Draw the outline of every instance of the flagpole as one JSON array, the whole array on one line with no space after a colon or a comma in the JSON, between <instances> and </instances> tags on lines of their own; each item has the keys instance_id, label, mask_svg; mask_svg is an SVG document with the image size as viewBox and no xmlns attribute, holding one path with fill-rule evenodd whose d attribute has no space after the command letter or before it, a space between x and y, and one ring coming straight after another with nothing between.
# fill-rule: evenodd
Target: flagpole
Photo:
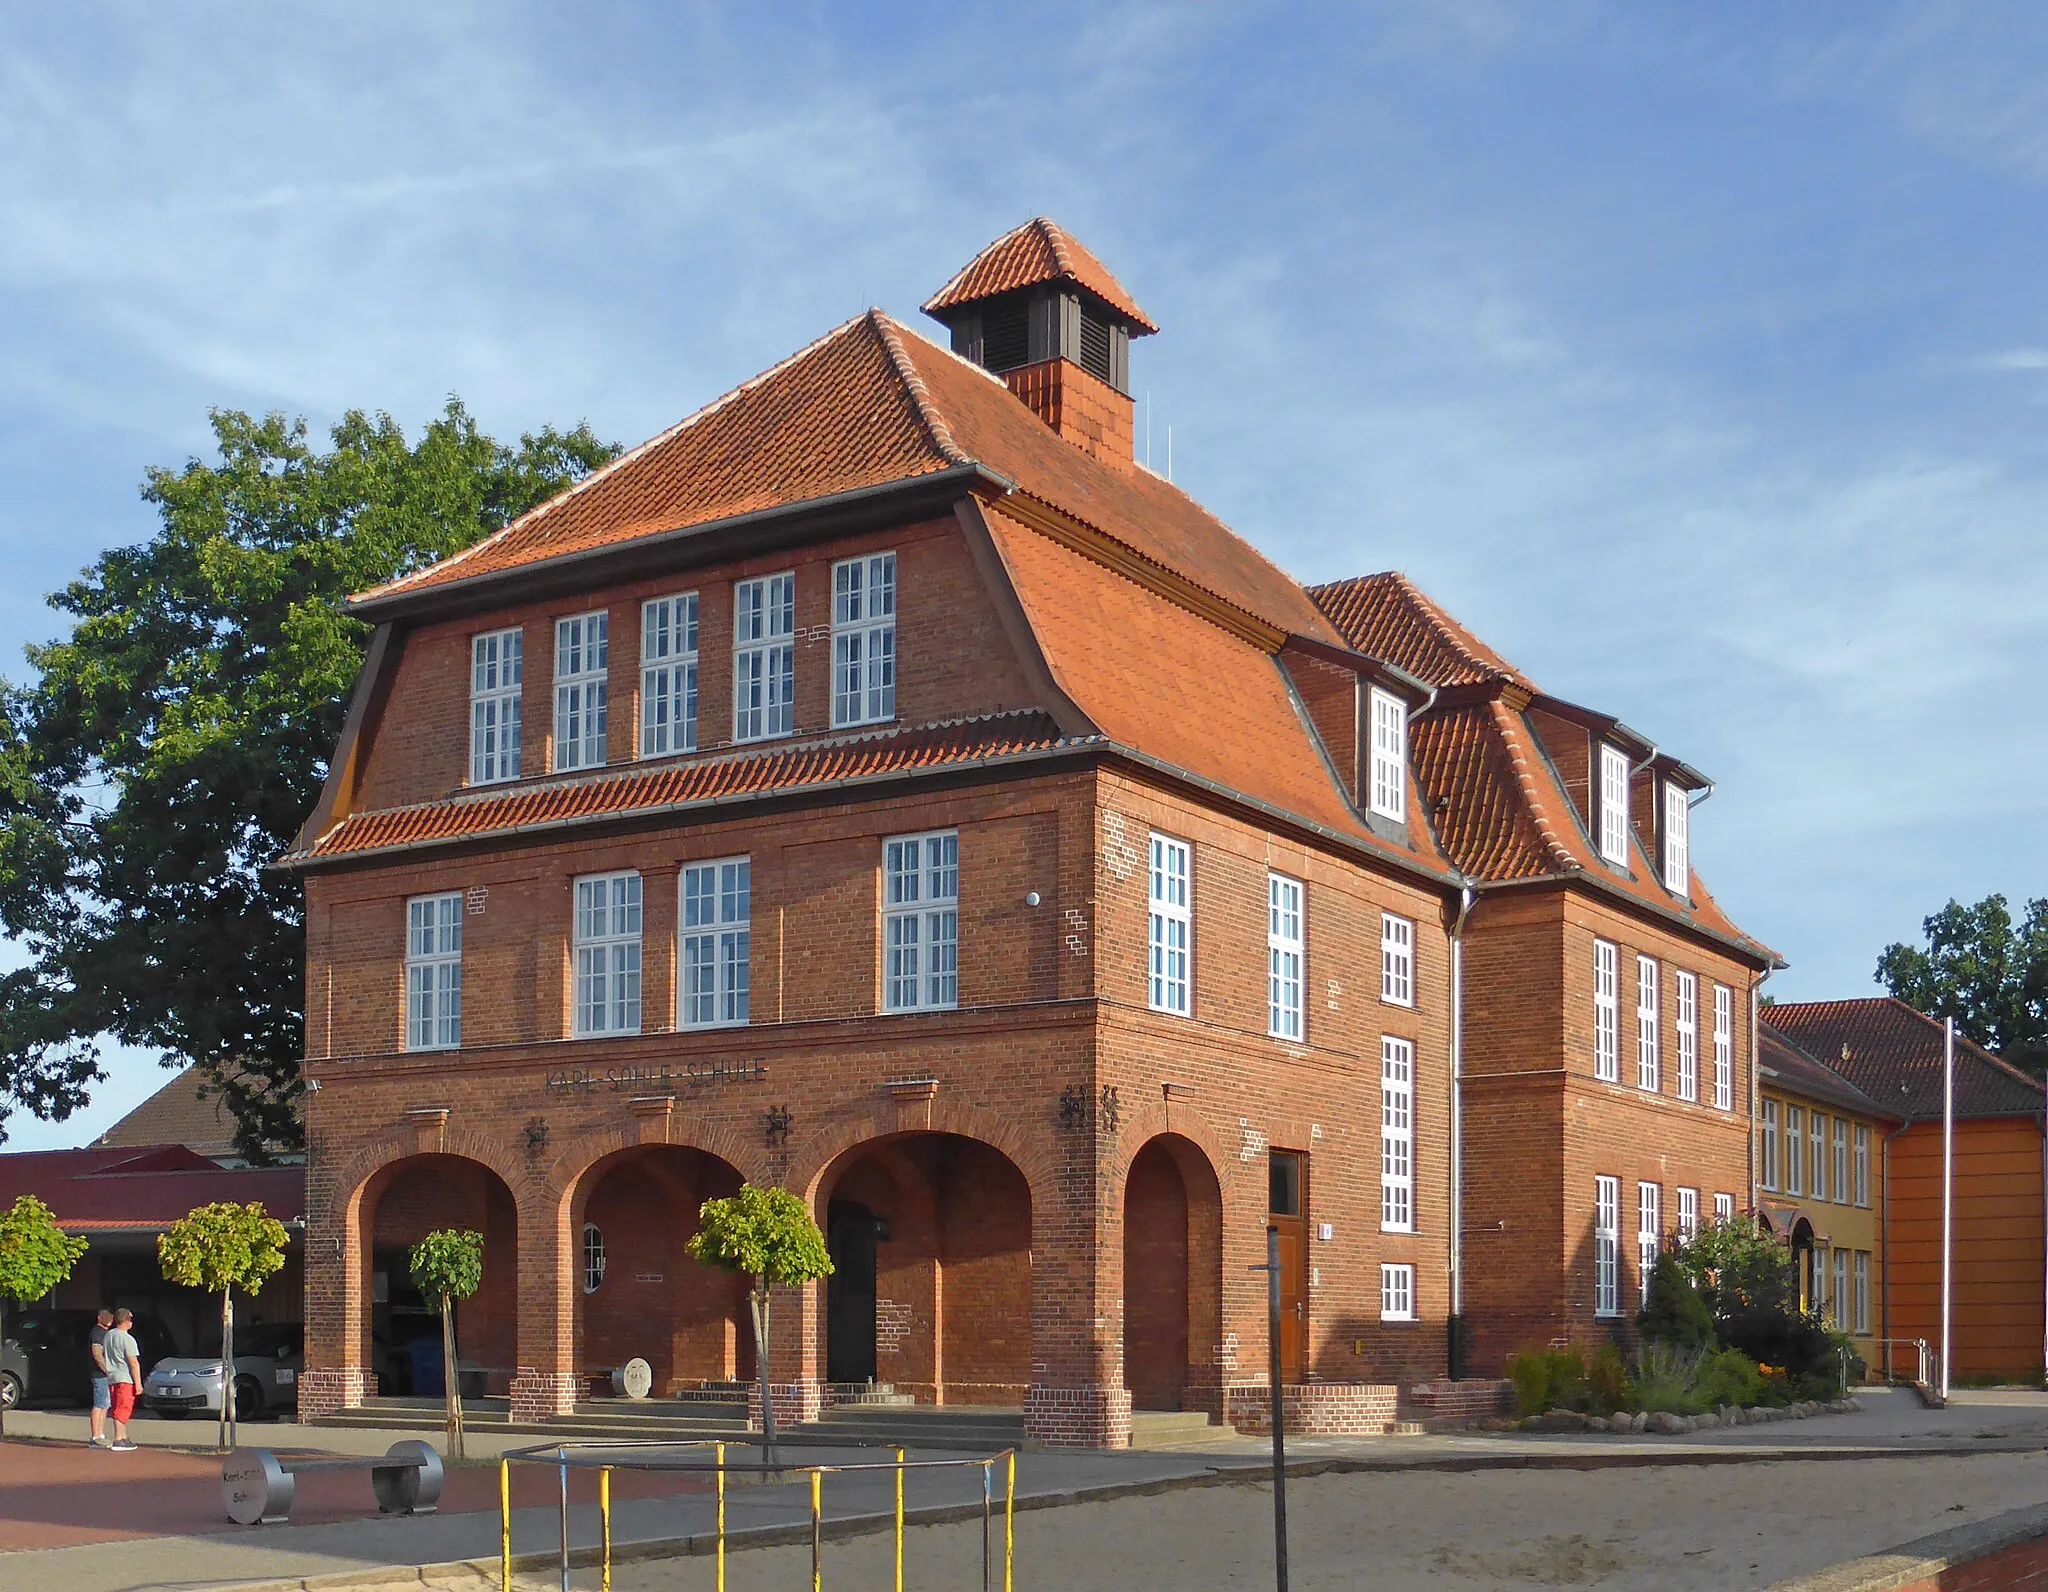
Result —
<instances>
[{"instance_id":1,"label":"flagpole","mask_svg":"<svg viewBox=\"0 0 2048 1592\"><path fill-rule=\"evenodd\" d=\"M1940 1394L1945 1402L1950 1392L1952 1306L1953 1188L1954 1068L1954 1022L1952 1016L1945 1021L1942 1228L1941 1311L1941 1339L1942 1349Z\"/></svg>"}]
</instances>

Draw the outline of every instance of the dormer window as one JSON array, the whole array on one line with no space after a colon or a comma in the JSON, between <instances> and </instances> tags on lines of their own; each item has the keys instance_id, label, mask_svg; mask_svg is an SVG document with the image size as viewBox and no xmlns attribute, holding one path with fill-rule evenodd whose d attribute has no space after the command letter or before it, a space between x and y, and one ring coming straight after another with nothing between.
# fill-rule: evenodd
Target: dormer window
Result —
<instances>
[{"instance_id":1,"label":"dormer window","mask_svg":"<svg viewBox=\"0 0 2048 1592\"><path fill-rule=\"evenodd\" d=\"M1406 731L1407 708L1401 698L1374 686L1370 693L1371 740L1371 769L1369 803L1372 812L1398 822L1405 821Z\"/></svg>"},{"instance_id":2,"label":"dormer window","mask_svg":"<svg viewBox=\"0 0 2048 1592\"><path fill-rule=\"evenodd\" d=\"M1688 821L1689 817L1688 792L1679 785L1667 782L1664 786L1664 813L1662 854L1664 883L1672 893L1682 896L1689 895Z\"/></svg>"},{"instance_id":3,"label":"dormer window","mask_svg":"<svg viewBox=\"0 0 2048 1592\"><path fill-rule=\"evenodd\" d=\"M1626 867L1629 860L1629 766L1626 754L1617 748L1603 743L1599 748L1599 781L1598 828L1600 853L1605 860L1618 866Z\"/></svg>"}]
</instances>

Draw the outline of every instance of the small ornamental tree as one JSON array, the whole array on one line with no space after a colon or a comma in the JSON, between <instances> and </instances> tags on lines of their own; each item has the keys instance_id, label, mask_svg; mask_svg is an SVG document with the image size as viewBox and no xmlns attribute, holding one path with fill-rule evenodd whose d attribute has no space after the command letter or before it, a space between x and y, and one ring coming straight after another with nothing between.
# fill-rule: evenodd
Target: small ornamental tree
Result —
<instances>
[{"instance_id":1,"label":"small ornamental tree","mask_svg":"<svg viewBox=\"0 0 2048 1592\"><path fill-rule=\"evenodd\" d=\"M744 1183L736 1195L705 1201L700 1210L700 1228L685 1247L698 1262L748 1278L756 1352L757 1376L762 1406L764 1451L767 1463L774 1464L775 1426L769 1386L770 1290L775 1287L794 1288L828 1277L834 1270L823 1234L800 1199L786 1189L761 1189Z\"/></svg>"},{"instance_id":2,"label":"small ornamental tree","mask_svg":"<svg viewBox=\"0 0 2048 1592\"><path fill-rule=\"evenodd\" d=\"M288 1235L284 1225L267 1214L259 1201L241 1205L226 1201L195 1208L159 1236L157 1246L162 1275L173 1284L219 1293L221 1301L222 1349L222 1391L219 1444L224 1451L236 1441L233 1291L238 1288L252 1297L284 1266Z\"/></svg>"},{"instance_id":3,"label":"small ornamental tree","mask_svg":"<svg viewBox=\"0 0 2048 1592\"><path fill-rule=\"evenodd\" d=\"M8 1299L24 1306L43 1298L68 1277L88 1247L85 1240L62 1232L51 1209L30 1194L21 1194L4 1214L0 1214L0 1339L4 1339L4 1309ZM9 1398L0 1396L0 1437L4 1437L4 1414Z\"/></svg>"},{"instance_id":4,"label":"small ornamental tree","mask_svg":"<svg viewBox=\"0 0 2048 1592\"><path fill-rule=\"evenodd\" d=\"M472 1230L442 1229L430 1233L410 1251L411 1272L425 1298L438 1299L442 1326L447 1458L465 1458L463 1414L458 1383L453 1302L473 1296L481 1284L484 1249L484 1235Z\"/></svg>"}]
</instances>

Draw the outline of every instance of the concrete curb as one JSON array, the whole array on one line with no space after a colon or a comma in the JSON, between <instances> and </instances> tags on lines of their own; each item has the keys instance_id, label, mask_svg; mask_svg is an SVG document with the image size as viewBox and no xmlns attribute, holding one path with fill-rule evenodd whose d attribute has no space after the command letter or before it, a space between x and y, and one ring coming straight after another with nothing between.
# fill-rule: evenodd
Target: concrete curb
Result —
<instances>
[{"instance_id":1,"label":"concrete curb","mask_svg":"<svg viewBox=\"0 0 2048 1592\"><path fill-rule=\"evenodd\" d=\"M2048 1505L2033 1505L1947 1531L1928 1535L1883 1552L1771 1585L1765 1592L1887 1592L1922 1581L1930 1581L1981 1559L2048 1534Z\"/></svg>"}]
</instances>

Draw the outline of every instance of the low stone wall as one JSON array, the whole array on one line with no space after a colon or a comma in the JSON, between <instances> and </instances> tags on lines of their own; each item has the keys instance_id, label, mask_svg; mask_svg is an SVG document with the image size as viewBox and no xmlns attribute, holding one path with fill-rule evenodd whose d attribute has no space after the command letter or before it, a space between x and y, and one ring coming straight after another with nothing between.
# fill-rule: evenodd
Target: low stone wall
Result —
<instances>
[{"instance_id":1,"label":"low stone wall","mask_svg":"<svg viewBox=\"0 0 2048 1592\"><path fill-rule=\"evenodd\" d=\"M795 1424L818 1420L826 1402L826 1385L820 1381L806 1380L769 1385L778 1430L785 1430ZM748 1420L751 1428L758 1431L762 1428L761 1393L757 1382L748 1387Z\"/></svg>"},{"instance_id":2,"label":"low stone wall","mask_svg":"<svg viewBox=\"0 0 2048 1592\"><path fill-rule=\"evenodd\" d=\"M2048 1506L2034 1505L1995 1516L1983 1521L1917 1539L1892 1549L1774 1585L1768 1592L2022 1592L2037 1592L2048 1585Z\"/></svg>"},{"instance_id":3,"label":"low stone wall","mask_svg":"<svg viewBox=\"0 0 2048 1592\"><path fill-rule=\"evenodd\" d=\"M1471 1424L1512 1413L1514 1402L1513 1382L1505 1379L1470 1379L1420 1384L1409 1389L1405 1403L1407 1411L1414 1419L1434 1419L1463 1424Z\"/></svg>"},{"instance_id":4,"label":"low stone wall","mask_svg":"<svg viewBox=\"0 0 2048 1592\"><path fill-rule=\"evenodd\" d=\"M1306 1436L1374 1436L1386 1434L1398 1419L1401 1389L1395 1384L1316 1383L1282 1386L1285 1431ZM1271 1390L1263 1384L1229 1385L1224 1390L1225 1422L1244 1436L1271 1433Z\"/></svg>"}]
</instances>

